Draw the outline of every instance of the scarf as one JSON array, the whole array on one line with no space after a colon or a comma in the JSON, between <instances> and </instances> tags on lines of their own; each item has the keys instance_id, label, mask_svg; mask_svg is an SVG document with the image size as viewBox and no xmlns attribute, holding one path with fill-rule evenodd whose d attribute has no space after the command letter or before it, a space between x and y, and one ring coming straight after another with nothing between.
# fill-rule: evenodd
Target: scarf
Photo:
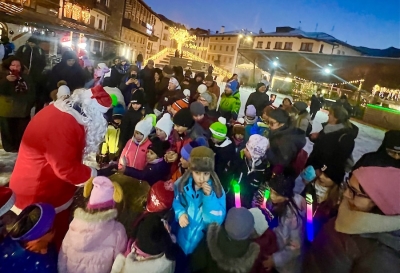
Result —
<instances>
[{"instance_id":1,"label":"scarf","mask_svg":"<svg viewBox=\"0 0 400 273\"><path fill-rule=\"evenodd\" d=\"M333 124L335 125L329 124L325 125L325 126L323 130L325 134L326 132L326 134L341 130L342 129L346 127L344 125L340 123L341 124Z\"/></svg>"}]
</instances>

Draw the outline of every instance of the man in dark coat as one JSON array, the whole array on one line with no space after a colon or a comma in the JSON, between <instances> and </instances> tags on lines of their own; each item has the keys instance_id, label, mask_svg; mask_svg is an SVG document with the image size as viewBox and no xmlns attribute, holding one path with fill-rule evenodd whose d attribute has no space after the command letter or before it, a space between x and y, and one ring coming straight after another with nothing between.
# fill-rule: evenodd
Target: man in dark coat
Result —
<instances>
[{"instance_id":1,"label":"man in dark coat","mask_svg":"<svg viewBox=\"0 0 400 273\"><path fill-rule=\"evenodd\" d=\"M351 105L348 101L348 99L346 95L342 95L339 100L336 101L336 104L342 106L347 112L349 117L351 117L353 112L353 109Z\"/></svg>"},{"instance_id":2,"label":"man in dark coat","mask_svg":"<svg viewBox=\"0 0 400 273\"><path fill-rule=\"evenodd\" d=\"M263 109L267 106L271 104L269 98L269 97L266 92L268 91L269 87L264 84L265 83L259 82L261 83L258 83L256 88L256 92L251 93L246 103L246 109L248 105L252 105L255 106L257 116L262 116Z\"/></svg>"},{"instance_id":3,"label":"man in dark coat","mask_svg":"<svg viewBox=\"0 0 400 273\"><path fill-rule=\"evenodd\" d=\"M317 113L322 107L322 104L323 98L320 97L320 93L318 91L316 96L313 94L311 98L310 110L311 120L314 120Z\"/></svg>"},{"instance_id":4,"label":"man in dark coat","mask_svg":"<svg viewBox=\"0 0 400 273\"><path fill-rule=\"evenodd\" d=\"M144 69L141 70L139 74L139 78L141 81L144 89L146 100L150 108L153 109L156 103L155 83L154 74L155 74L154 61L150 59Z\"/></svg>"}]
</instances>

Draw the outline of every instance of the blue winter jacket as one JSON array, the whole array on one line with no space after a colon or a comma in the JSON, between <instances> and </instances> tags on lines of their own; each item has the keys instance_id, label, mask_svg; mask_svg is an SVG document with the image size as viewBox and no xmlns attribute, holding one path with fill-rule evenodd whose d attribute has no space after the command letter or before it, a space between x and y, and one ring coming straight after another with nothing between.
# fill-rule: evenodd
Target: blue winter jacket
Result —
<instances>
[{"instance_id":1,"label":"blue winter jacket","mask_svg":"<svg viewBox=\"0 0 400 273\"><path fill-rule=\"evenodd\" d=\"M20 245L19 241L13 240L9 237L7 237L0 243L0 272L16 272L37 273L57 273L57 261L58 257L57 252L55 248L49 247L47 254L41 254L29 251L24 248Z\"/></svg>"},{"instance_id":2,"label":"blue winter jacket","mask_svg":"<svg viewBox=\"0 0 400 273\"><path fill-rule=\"evenodd\" d=\"M179 193L179 183L181 183L181 179L178 179L174 184L175 197L173 203L173 207L175 214L175 218L178 223L182 214L186 213L188 216L189 225L184 228L179 227L177 235L177 241L180 246L186 255L190 254L194 251L198 244L202 239L208 226L212 223L222 224L226 215L226 198L224 190L222 188L222 195L219 199L213 190L209 196L204 195L202 190L195 191L193 187L193 179L190 177L185 187L183 193ZM208 184L210 185L213 183L209 179Z\"/></svg>"}]
</instances>

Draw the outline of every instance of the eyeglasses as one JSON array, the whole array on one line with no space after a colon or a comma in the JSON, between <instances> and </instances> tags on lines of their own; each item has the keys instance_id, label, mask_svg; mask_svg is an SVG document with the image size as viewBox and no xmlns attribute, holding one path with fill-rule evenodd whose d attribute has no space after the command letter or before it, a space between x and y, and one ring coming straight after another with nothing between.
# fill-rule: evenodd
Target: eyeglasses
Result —
<instances>
[{"instance_id":1,"label":"eyeglasses","mask_svg":"<svg viewBox=\"0 0 400 273\"><path fill-rule=\"evenodd\" d=\"M345 183L345 188L349 190L350 198L353 199L355 198L355 196L363 198L372 199L366 194L361 193L349 184L349 178L346 178Z\"/></svg>"}]
</instances>

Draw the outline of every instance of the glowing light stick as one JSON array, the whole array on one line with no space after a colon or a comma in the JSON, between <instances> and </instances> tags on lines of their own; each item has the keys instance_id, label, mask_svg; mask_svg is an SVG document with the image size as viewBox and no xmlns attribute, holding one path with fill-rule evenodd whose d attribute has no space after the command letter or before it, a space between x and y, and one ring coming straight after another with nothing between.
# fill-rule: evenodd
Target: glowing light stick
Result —
<instances>
[{"instance_id":1,"label":"glowing light stick","mask_svg":"<svg viewBox=\"0 0 400 273\"><path fill-rule=\"evenodd\" d=\"M241 203L240 188L240 182L242 177L242 173L241 172L239 179L239 181L234 181L233 188L234 188L235 198L235 206L236 208L240 208L241 207Z\"/></svg>"},{"instance_id":2,"label":"glowing light stick","mask_svg":"<svg viewBox=\"0 0 400 273\"><path fill-rule=\"evenodd\" d=\"M262 204L263 208L266 208L266 203L269 198L270 194L270 188L268 188L270 187L266 188L264 195L263 206Z\"/></svg>"},{"instance_id":3,"label":"glowing light stick","mask_svg":"<svg viewBox=\"0 0 400 273\"><path fill-rule=\"evenodd\" d=\"M312 206L313 202L313 199L311 194L306 194L307 212L306 210L307 218L307 238L311 243L313 240L314 235L313 224L313 210Z\"/></svg>"}]
</instances>

